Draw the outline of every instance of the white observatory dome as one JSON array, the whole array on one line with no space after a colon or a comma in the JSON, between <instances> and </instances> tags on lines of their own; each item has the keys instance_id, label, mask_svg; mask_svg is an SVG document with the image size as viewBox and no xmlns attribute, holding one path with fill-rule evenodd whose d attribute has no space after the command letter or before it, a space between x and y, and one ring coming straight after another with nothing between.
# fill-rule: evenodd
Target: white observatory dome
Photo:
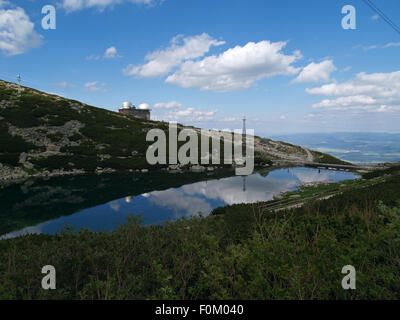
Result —
<instances>
[{"instance_id":1,"label":"white observatory dome","mask_svg":"<svg viewBox=\"0 0 400 320\"><path fill-rule=\"evenodd\" d=\"M122 104L122 109L128 109L132 107L133 106L131 102L127 101L124 101Z\"/></svg>"},{"instance_id":2,"label":"white observatory dome","mask_svg":"<svg viewBox=\"0 0 400 320\"><path fill-rule=\"evenodd\" d=\"M150 105L147 103L141 103L138 107L138 109L143 110L148 110L150 109Z\"/></svg>"}]
</instances>

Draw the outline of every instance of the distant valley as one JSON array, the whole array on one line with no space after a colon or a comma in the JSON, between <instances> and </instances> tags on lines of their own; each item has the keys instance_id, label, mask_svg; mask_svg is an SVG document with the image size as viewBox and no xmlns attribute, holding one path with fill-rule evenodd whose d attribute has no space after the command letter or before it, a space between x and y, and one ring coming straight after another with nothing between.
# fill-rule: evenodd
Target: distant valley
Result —
<instances>
[{"instance_id":1,"label":"distant valley","mask_svg":"<svg viewBox=\"0 0 400 320\"><path fill-rule=\"evenodd\" d=\"M389 133L365 132L340 132L338 133L310 133L292 134L271 136L272 139L285 141L325 153L328 153L342 160L354 163L368 163L391 162L400 161L400 133L394 134Z\"/></svg>"}]
</instances>

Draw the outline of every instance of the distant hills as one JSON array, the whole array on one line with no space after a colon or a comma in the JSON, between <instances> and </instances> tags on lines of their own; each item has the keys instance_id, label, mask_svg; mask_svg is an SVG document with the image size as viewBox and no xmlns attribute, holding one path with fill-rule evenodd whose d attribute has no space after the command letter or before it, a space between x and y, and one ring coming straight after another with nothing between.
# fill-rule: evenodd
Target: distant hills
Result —
<instances>
[{"instance_id":1,"label":"distant hills","mask_svg":"<svg viewBox=\"0 0 400 320\"><path fill-rule=\"evenodd\" d=\"M331 154L341 159L352 162L357 163L400 162L400 133L355 132L338 132L336 133L313 133L293 134L272 136L276 139L282 139L289 142Z\"/></svg>"},{"instance_id":2,"label":"distant hills","mask_svg":"<svg viewBox=\"0 0 400 320\"><path fill-rule=\"evenodd\" d=\"M147 162L145 156L147 148L151 143L146 143L146 133L153 128L163 129L167 133L168 123L140 119L84 104L78 101L68 99L23 86L19 96L16 84L0 80L0 179L6 180L23 178L32 175L53 175L76 174L88 172L103 172L140 170L145 168L152 169ZM255 157L256 163L266 165L283 161L295 163L312 160L318 162L340 163L341 161L329 155L308 150L291 144L255 137Z\"/></svg>"}]
</instances>

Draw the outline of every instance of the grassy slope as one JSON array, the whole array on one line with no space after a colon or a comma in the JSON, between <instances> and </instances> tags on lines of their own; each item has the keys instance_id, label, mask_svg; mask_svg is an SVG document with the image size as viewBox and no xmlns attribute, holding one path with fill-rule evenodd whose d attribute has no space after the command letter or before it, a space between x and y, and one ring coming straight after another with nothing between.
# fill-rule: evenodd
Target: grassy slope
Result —
<instances>
[{"instance_id":1,"label":"grassy slope","mask_svg":"<svg viewBox=\"0 0 400 320\"><path fill-rule=\"evenodd\" d=\"M142 227L137 219L133 218L130 222L112 233L95 233L84 231L78 234L67 232L60 236L33 235L0 242L0 298L97 299L152 299L381 299L400 299L400 202L400 173L392 170L391 174L379 172L376 177L366 177L375 183L358 188L357 186L327 200L310 202L300 208L276 212L260 209L260 205L237 205L225 208L221 214L206 218L179 221L162 226ZM41 267L48 264L55 265L57 272L57 291L47 291L40 289ZM349 264L355 266L357 273L357 290L342 290L342 267Z\"/></svg>"},{"instance_id":2,"label":"grassy slope","mask_svg":"<svg viewBox=\"0 0 400 320\"><path fill-rule=\"evenodd\" d=\"M36 169L82 169L93 172L97 167L108 167L116 169L141 168L149 166L145 160L146 145L145 140L146 131L153 126L163 128L166 124L142 121L135 118L125 117L110 111L85 105L79 102L41 93L35 90L26 88L18 99L15 94L15 89L5 87L4 83L0 83L0 100L8 101L12 104L0 109L0 161L17 167L20 152L27 152L36 153L46 151L45 147L26 142L21 138L17 136L12 137L8 131L7 124L20 128L33 128L42 141L46 139L55 146L64 135L60 133L48 134L49 128L56 129L72 119L78 121L84 125L78 132L66 137L71 142L78 142L77 145L72 144L60 147L59 154L48 157L32 157L28 160L34 164ZM104 154L112 155L110 159L101 160L100 155ZM135 155L131 155L133 151L137 151Z\"/></svg>"},{"instance_id":3,"label":"grassy slope","mask_svg":"<svg viewBox=\"0 0 400 320\"><path fill-rule=\"evenodd\" d=\"M336 164L347 165L352 164L348 162L337 158L329 154L322 153L317 151L312 151L313 157L314 155L315 162L320 163Z\"/></svg>"},{"instance_id":4,"label":"grassy slope","mask_svg":"<svg viewBox=\"0 0 400 320\"><path fill-rule=\"evenodd\" d=\"M83 104L79 102L48 94L29 88L24 87L20 97L17 96L16 85L0 80L0 163L16 167L22 167L19 162L21 153L28 153L27 160L30 166L22 168L29 174L46 170L50 171L62 169L69 171L76 169L92 172L99 168L110 168L120 171L131 169L150 168L145 158L146 150L151 143L146 142L146 132L152 128L167 129L167 124L163 122L147 121L121 115L117 113ZM298 152L305 152L302 148L288 144L280 143L278 147L283 153ZM256 163L269 163L273 157L265 153L256 153L255 158ZM65 126L72 121L80 125L73 130L66 130ZM341 160L324 155L329 162L336 162ZM10 135L10 125L18 130L14 135Z\"/></svg>"}]
</instances>

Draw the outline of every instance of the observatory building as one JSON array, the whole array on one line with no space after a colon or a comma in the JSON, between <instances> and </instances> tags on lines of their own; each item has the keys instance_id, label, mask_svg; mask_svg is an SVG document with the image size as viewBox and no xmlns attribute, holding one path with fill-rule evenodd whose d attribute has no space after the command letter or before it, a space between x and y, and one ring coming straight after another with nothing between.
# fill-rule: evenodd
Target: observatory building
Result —
<instances>
[{"instance_id":1,"label":"observatory building","mask_svg":"<svg viewBox=\"0 0 400 320\"><path fill-rule=\"evenodd\" d=\"M122 103L122 107L119 109L119 113L132 116L139 118L141 118L146 120L150 120L150 107L147 103L143 103L138 106L138 108L135 107L131 102L126 101Z\"/></svg>"}]
</instances>

